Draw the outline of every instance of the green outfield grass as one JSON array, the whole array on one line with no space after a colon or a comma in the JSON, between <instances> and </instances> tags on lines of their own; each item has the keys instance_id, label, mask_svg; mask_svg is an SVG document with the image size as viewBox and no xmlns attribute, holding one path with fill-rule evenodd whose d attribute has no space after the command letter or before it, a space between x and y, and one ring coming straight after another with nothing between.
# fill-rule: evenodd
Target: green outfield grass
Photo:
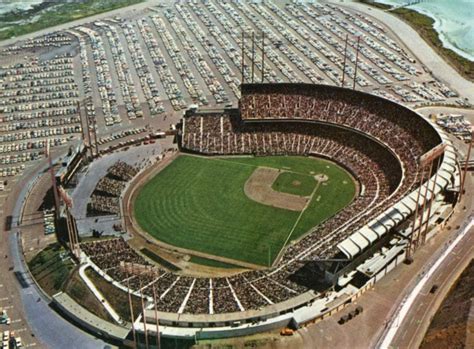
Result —
<instances>
[{"instance_id":1,"label":"green outfield grass","mask_svg":"<svg viewBox=\"0 0 474 349\"><path fill-rule=\"evenodd\" d=\"M317 183L314 177L303 174L296 173L290 172L282 172L277 178L273 184L272 187L273 190L296 195L301 196L310 196L315 188Z\"/></svg>"},{"instance_id":2,"label":"green outfield grass","mask_svg":"<svg viewBox=\"0 0 474 349\"><path fill-rule=\"evenodd\" d=\"M204 266L208 266L218 268L230 269L241 268L241 267L236 265L218 261L219 260L210 259L192 255L190 259L190 262Z\"/></svg>"},{"instance_id":3,"label":"green outfield grass","mask_svg":"<svg viewBox=\"0 0 474 349\"><path fill-rule=\"evenodd\" d=\"M324 160L307 157L244 157L210 158L181 155L140 189L134 205L134 213L137 221L142 228L157 239L175 246L241 261L262 265L267 265L275 259L285 243L298 238L310 229L333 215L352 201L356 189L351 177L345 170L335 164ZM258 203L248 198L243 191L245 183L255 169L260 166L282 169L295 176L288 179L289 183L304 178L305 183L316 174L325 173L330 179L317 188L310 203L304 211L298 212L277 208Z\"/></svg>"}]
</instances>

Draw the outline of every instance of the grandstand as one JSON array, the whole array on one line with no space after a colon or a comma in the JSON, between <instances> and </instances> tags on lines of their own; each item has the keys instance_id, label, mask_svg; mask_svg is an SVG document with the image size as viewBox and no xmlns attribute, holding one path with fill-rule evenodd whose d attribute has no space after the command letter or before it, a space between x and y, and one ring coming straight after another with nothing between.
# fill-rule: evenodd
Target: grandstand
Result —
<instances>
[{"instance_id":1,"label":"grandstand","mask_svg":"<svg viewBox=\"0 0 474 349\"><path fill-rule=\"evenodd\" d=\"M359 195L347 206L332 217L314 228L300 240L285 249L271 268L264 270L250 270L228 277L202 278L179 274L161 267L150 273L134 273L132 268L151 268L150 263L121 239L83 243L81 247L88 256L94 269L120 287L137 295L143 294L152 302L152 284L156 288L160 323L177 328L201 327L210 329L219 327L230 333L241 325L250 324L245 328L256 327L263 320L267 320L266 329L272 323L277 327L292 321L300 324L329 312L341 295L350 297L374 282L402 260L416 233L420 235L425 226L434 226L443 212L452 208L459 185L458 167L452 146L442 131L415 112L399 104L373 95L332 86L282 83L278 84L244 84L238 108L215 110L189 109L183 118L179 133L180 148L184 151L208 155L298 155L320 157L336 162L351 172L360 184ZM442 144L444 152L430 164L430 172L420 161L420 157ZM146 321L153 322L154 314L145 312ZM330 289L334 296L324 298ZM124 269L124 262L133 267Z\"/></svg>"},{"instance_id":2,"label":"grandstand","mask_svg":"<svg viewBox=\"0 0 474 349\"><path fill-rule=\"evenodd\" d=\"M119 199L122 191L125 187L127 182L137 174L138 170L123 162L119 161L109 168L106 176L101 179L97 184L88 204L88 215L92 216L99 215L120 214Z\"/></svg>"}]
</instances>

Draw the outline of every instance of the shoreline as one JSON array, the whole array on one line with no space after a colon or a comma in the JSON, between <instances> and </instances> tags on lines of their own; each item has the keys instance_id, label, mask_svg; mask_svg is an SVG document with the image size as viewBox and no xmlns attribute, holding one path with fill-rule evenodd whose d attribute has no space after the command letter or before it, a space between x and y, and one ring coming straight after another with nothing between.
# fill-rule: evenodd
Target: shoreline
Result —
<instances>
[{"instance_id":1,"label":"shoreline","mask_svg":"<svg viewBox=\"0 0 474 349\"><path fill-rule=\"evenodd\" d=\"M36 33L57 26L66 24L78 20L113 11L119 9L145 2L145 0L119 0L113 1L109 0L102 3L102 0L88 0L84 2L58 4L61 6L55 9L56 5L46 1L38 4L33 5L30 9L24 11L24 16L39 16L38 20L34 22L28 22L16 25L12 21L10 26L1 27L0 34L0 45L7 41L16 39L19 37L31 34L34 38ZM13 18L20 15L17 13L8 12L0 14L0 18ZM23 21L24 19L16 19L16 21ZM77 13L81 9L86 11Z\"/></svg>"},{"instance_id":2,"label":"shoreline","mask_svg":"<svg viewBox=\"0 0 474 349\"><path fill-rule=\"evenodd\" d=\"M418 13L426 16L434 20L433 28L434 28L443 44L444 47L453 51L462 57L470 61L474 61L474 52L470 53L457 46L455 42L451 40L449 36L443 29L443 25L444 21L443 17L439 17L436 13L422 7L417 6L417 4L406 6L395 5L393 2L395 0L374 0L376 3L403 8L418 12Z\"/></svg>"},{"instance_id":3,"label":"shoreline","mask_svg":"<svg viewBox=\"0 0 474 349\"><path fill-rule=\"evenodd\" d=\"M472 62L474 61L474 55L468 53L457 47L454 43L450 41L448 36L446 34L442 29L443 25L443 21L441 19L437 18L432 14L422 9L414 9L414 8L410 9L417 12L434 20L433 28L437 33L440 40L445 48L451 50L463 58L468 60Z\"/></svg>"},{"instance_id":4,"label":"shoreline","mask_svg":"<svg viewBox=\"0 0 474 349\"><path fill-rule=\"evenodd\" d=\"M474 62L462 56L452 49L445 46L440 34L435 28L437 21L429 15L407 8L400 8L390 11L387 10L394 8L392 5L376 2L372 0L355 0L359 3L380 9L394 15L402 20L412 27L438 54L462 76L468 80L474 83Z\"/></svg>"}]
</instances>

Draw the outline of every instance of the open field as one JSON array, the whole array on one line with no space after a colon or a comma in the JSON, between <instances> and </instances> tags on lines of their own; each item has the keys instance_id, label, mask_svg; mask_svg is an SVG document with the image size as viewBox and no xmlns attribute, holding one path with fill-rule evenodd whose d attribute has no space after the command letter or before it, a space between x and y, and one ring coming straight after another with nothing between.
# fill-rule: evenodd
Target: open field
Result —
<instances>
[{"instance_id":1,"label":"open field","mask_svg":"<svg viewBox=\"0 0 474 349\"><path fill-rule=\"evenodd\" d=\"M82 18L109 11L119 8L142 2L144 0L87 0L76 2L55 2L49 1L33 6L30 10L18 12L10 12L0 15L0 40L3 40L29 33Z\"/></svg>"},{"instance_id":2,"label":"open field","mask_svg":"<svg viewBox=\"0 0 474 349\"><path fill-rule=\"evenodd\" d=\"M430 326L420 347L424 349L445 347L443 348L462 348L465 344L470 345L466 343L466 337L468 332L472 332L474 325L472 318L470 318L470 310L472 313L472 300L474 296L474 290L472 286L474 281L474 261L471 260L470 264L464 271L445 299L432 320Z\"/></svg>"},{"instance_id":3,"label":"open field","mask_svg":"<svg viewBox=\"0 0 474 349\"><path fill-rule=\"evenodd\" d=\"M268 265L270 259L272 263L286 242L297 239L310 229L333 215L352 201L355 194L355 187L351 176L340 167L325 160L307 157L253 157L209 158L181 155L141 188L134 204L134 213L137 221L143 229L159 240L171 245L212 255L260 265ZM245 182L259 166L282 169L300 179L304 176L311 178L317 174L323 173L330 177L328 181L314 188L311 199L303 211L292 211L258 203L248 198L244 191Z\"/></svg>"}]
</instances>

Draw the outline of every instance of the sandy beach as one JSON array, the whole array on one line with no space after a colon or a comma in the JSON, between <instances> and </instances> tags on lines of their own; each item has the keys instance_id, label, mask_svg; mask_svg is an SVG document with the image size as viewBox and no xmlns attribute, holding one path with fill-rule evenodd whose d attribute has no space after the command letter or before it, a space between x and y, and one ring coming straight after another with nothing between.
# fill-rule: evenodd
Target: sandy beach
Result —
<instances>
[{"instance_id":1,"label":"sandy beach","mask_svg":"<svg viewBox=\"0 0 474 349\"><path fill-rule=\"evenodd\" d=\"M429 17L435 21L433 27L436 31L445 48L451 49L459 55L474 62L474 27L471 22L474 17L474 2L467 0L455 0L449 1L435 0L428 2L423 2L407 6L407 8ZM405 4L406 1L400 0L377 0L377 2L390 5L399 6Z\"/></svg>"},{"instance_id":2,"label":"sandy beach","mask_svg":"<svg viewBox=\"0 0 474 349\"><path fill-rule=\"evenodd\" d=\"M464 98L468 98L473 104L474 100L474 84L463 77L447 62L441 58L429 44L421 38L419 34L409 25L395 16L387 12L358 2L345 0L344 2L332 1L331 2L345 7L359 11L378 20L383 22L391 31L393 35L397 36L418 59L438 78L458 91Z\"/></svg>"}]
</instances>

